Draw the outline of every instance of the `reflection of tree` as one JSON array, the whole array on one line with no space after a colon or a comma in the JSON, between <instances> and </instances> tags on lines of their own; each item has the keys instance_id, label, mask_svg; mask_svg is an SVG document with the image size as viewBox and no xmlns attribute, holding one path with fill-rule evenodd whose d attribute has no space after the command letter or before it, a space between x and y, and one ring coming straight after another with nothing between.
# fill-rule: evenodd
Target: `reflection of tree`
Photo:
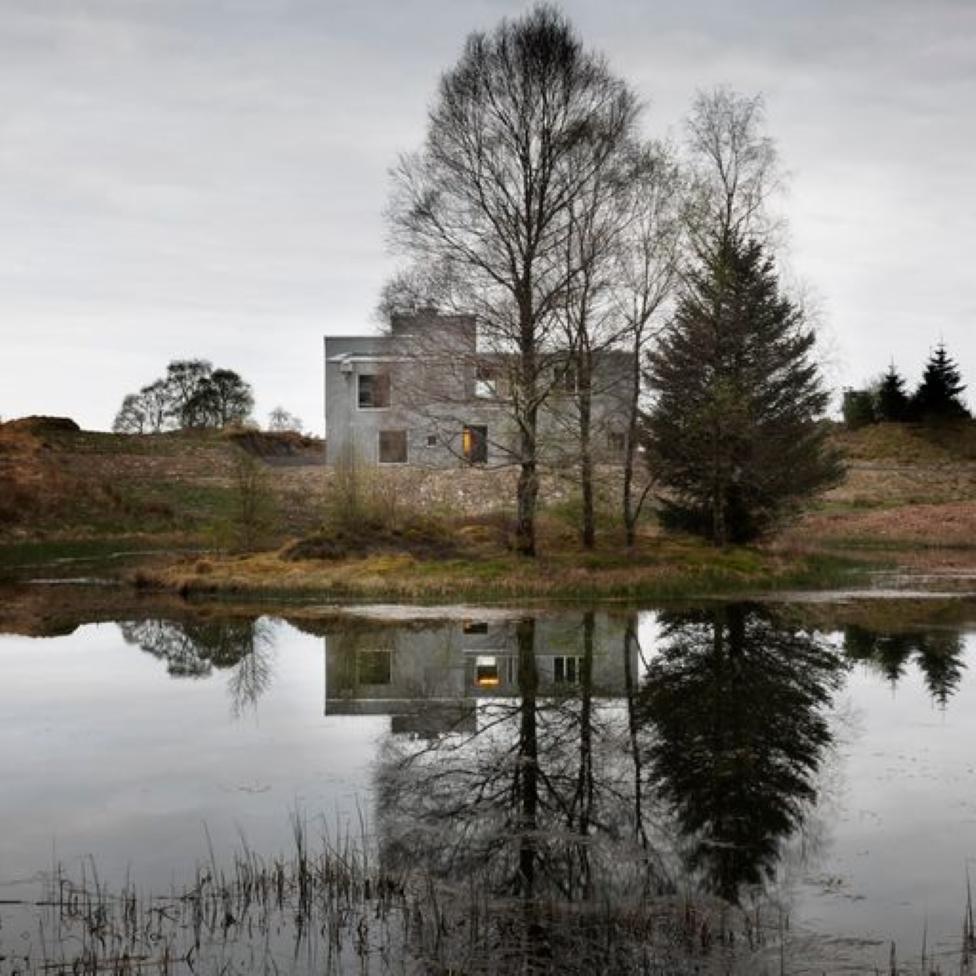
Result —
<instances>
[{"instance_id":1,"label":"reflection of tree","mask_svg":"<svg viewBox=\"0 0 976 976\"><path fill-rule=\"evenodd\" d=\"M663 616L663 642L647 673L640 700L641 720L653 724L655 734L645 754L650 781L673 807L687 844L686 861L717 894L736 902L742 885L757 885L774 872L782 842L802 823L805 805L815 798L813 779L831 737L824 712L841 677L841 657L812 635L778 626L769 611L746 605Z\"/></svg>"},{"instance_id":2,"label":"reflection of tree","mask_svg":"<svg viewBox=\"0 0 976 976\"><path fill-rule=\"evenodd\" d=\"M636 937L628 910L661 881L656 864L635 841L633 784L625 708L594 693L594 655L602 650L619 662L619 634L612 635L613 646L599 648L594 614L578 617L572 634L539 627L531 617L518 621L509 637L516 651L518 698L480 701L476 731L448 735L424 743L389 740L378 773L382 852L388 866L419 870L452 885L461 882L493 904L490 912L479 917L478 951L490 953L494 972L631 972L640 953L647 953L646 933ZM536 651L569 655L579 662L574 683L551 686L541 675ZM553 907L568 902L577 903L573 912Z\"/></svg>"},{"instance_id":3,"label":"reflection of tree","mask_svg":"<svg viewBox=\"0 0 976 976\"><path fill-rule=\"evenodd\" d=\"M479 701L476 729L425 740L387 739L376 776L382 856L388 867L422 871L443 881L472 883L486 898L506 898L505 905L517 906L523 964L553 966L554 954L566 951L565 932L557 938L543 906L562 901L625 905L661 883L656 864L636 841L634 777L625 704L594 695L594 654L602 649L618 660L622 649L618 633L611 648L598 649L594 614L578 617L573 649L580 660L577 683L554 690L541 677L535 651L540 632L534 619L519 619L509 636L517 655L518 698Z\"/></svg>"},{"instance_id":4,"label":"reflection of tree","mask_svg":"<svg viewBox=\"0 0 976 976\"><path fill-rule=\"evenodd\" d=\"M231 669L228 685L234 713L238 716L247 706L253 706L270 684L272 673L270 654L271 638L268 623L262 619L237 617L177 621L152 619L119 623L124 639L166 663L168 673L174 677L202 678L211 675L214 669Z\"/></svg>"},{"instance_id":5,"label":"reflection of tree","mask_svg":"<svg viewBox=\"0 0 976 976\"><path fill-rule=\"evenodd\" d=\"M961 680L965 664L963 660L964 647L961 635L953 631L903 632L877 632L855 625L846 627L844 634L844 651L850 659L869 664L879 670L895 687L912 659L922 673L930 695L941 708L945 708Z\"/></svg>"}]
</instances>

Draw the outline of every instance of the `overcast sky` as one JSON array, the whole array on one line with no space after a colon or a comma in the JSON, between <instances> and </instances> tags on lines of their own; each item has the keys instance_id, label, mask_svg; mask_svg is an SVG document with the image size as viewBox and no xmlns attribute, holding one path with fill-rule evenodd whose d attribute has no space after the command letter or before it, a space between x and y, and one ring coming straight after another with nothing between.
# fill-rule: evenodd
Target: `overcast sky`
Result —
<instances>
[{"instance_id":1,"label":"overcast sky","mask_svg":"<svg viewBox=\"0 0 976 976\"><path fill-rule=\"evenodd\" d=\"M514 0L0 0L0 417L40 413L72 416L87 428L107 429L123 395L158 377L172 358L203 357L240 372L255 387L259 421L278 403L322 431L322 334L372 332L378 290L391 269L382 214L396 153L418 147L439 74L456 59L466 34L527 8ZM932 345L942 338L976 389L976 290L972 287L976 231L976 2L972 0L573 0L562 5L588 44L602 51L645 100L648 135L677 134L696 89L722 83L766 97L768 124L791 180L782 208L789 222L789 264L819 301L830 354L829 377L833 385L858 384L894 360L914 382Z\"/></svg>"}]
</instances>

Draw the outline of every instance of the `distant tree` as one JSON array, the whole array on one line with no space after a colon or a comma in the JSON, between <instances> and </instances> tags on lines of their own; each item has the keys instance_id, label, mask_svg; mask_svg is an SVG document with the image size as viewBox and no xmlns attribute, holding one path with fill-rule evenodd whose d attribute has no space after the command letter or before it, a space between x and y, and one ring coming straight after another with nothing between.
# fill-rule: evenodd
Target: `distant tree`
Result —
<instances>
[{"instance_id":1,"label":"distant tree","mask_svg":"<svg viewBox=\"0 0 976 976\"><path fill-rule=\"evenodd\" d=\"M165 429L170 418L171 412L171 394L165 380L159 379L145 386L140 391L140 396L147 415L147 429L152 432L157 433Z\"/></svg>"},{"instance_id":2,"label":"distant tree","mask_svg":"<svg viewBox=\"0 0 976 976\"><path fill-rule=\"evenodd\" d=\"M129 394L124 397L122 405L113 422L113 431L117 433L128 433L141 434L147 432L148 418L142 396L138 394Z\"/></svg>"},{"instance_id":3,"label":"distant tree","mask_svg":"<svg viewBox=\"0 0 976 976\"><path fill-rule=\"evenodd\" d=\"M842 413L845 425L850 429L855 430L873 424L878 420L876 398L875 394L869 389L845 389L843 394Z\"/></svg>"},{"instance_id":4,"label":"distant tree","mask_svg":"<svg viewBox=\"0 0 976 976\"><path fill-rule=\"evenodd\" d=\"M879 420L890 422L901 422L908 419L910 410L910 400L905 391L905 382L892 362L883 377L877 394L876 411Z\"/></svg>"},{"instance_id":5,"label":"distant tree","mask_svg":"<svg viewBox=\"0 0 976 976\"><path fill-rule=\"evenodd\" d=\"M214 369L209 361L200 359L173 360L168 364L165 376L141 388L138 393L125 396L113 429L142 433L157 433L168 428L221 428L229 424L243 422L248 418L254 404L252 389L234 370Z\"/></svg>"},{"instance_id":6,"label":"distant tree","mask_svg":"<svg viewBox=\"0 0 976 976\"><path fill-rule=\"evenodd\" d=\"M187 403L186 412L195 419L193 426L221 428L233 423L239 424L245 421L249 416L254 404L253 394L250 386L235 371L224 369L216 369L208 376L201 378Z\"/></svg>"},{"instance_id":7,"label":"distant tree","mask_svg":"<svg viewBox=\"0 0 976 976\"><path fill-rule=\"evenodd\" d=\"M956 364L949 356L943 343L940 342L926 364L922 379L911 400L911 412L914 418L924 421L932 421L958 419L969 417L969 413L960 396L966 388L961 379L961 375Z\"/></svg>"},{"instance_id":8,"label":"distant tree","mask_svg":"<svg viewBox=\"0 0 976 976\"><path fill-rule=\"evenodd\" d=\"M781 295L773 263L759 242L742 240L735 231L722 230L709 241L698 244L698 264L690 271L668 330L648 357L646 377L655 400L644 427L651 471L666 494L661 498L666 524L701 533L718 545L755 539L804 499L840 478L838 458L825 445L826 430L817 422L830 401L812 356L815 337L799 307Z\"/></svg>"},{"instance_id":9,"label":"distant tree","mask_svg":"<svg viewBox=\"0 0 976 976\"><path fill-rule=\"evenodd\" d=\"M289 431L300 433L304 427L301 419L278 405L268 414L268 430L272 431L285 432Z\"/></svg>"},{"instance_id":10,"label":"distant tree","mask_svg":"<svg viewBox=\"0 0 976 976\"><path fill-rule=\"evenodd\" d=\"M176 426L182 428L206 426L206 407L205 398L201 396L201 384L210 377L213 368L209 361L201 359L175 360L169 363L164 381L169 395L169 413Z\"/></svg>"}]
</instances>

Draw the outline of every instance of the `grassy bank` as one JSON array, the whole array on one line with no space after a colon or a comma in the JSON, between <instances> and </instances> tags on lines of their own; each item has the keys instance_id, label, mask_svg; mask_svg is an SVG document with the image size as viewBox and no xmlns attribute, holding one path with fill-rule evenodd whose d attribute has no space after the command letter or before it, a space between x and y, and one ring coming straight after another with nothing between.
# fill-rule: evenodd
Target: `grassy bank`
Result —
<instances>
[{"instance_id":1,"label":"grassy bank","mask_svg":"<svg viewBox=\"0 0 976 976\"><path fill-rule=\"evenodd\" d=\"M193 595L216 594L316 595L324 599L427 601L458 599L498 600L521 599L647 599L755 592L770 589L849 586L866 578L870 565L826 553L733 548L718 550L690 539L661 538L645 541L631 553L621 548L605 548L584 555L574 548L549 551L532 561L507 552L469 552L447 559L426 559L394 553L330 560L288 559L287 550L237 557L181 559L165 566L140 568L131 578L137 585Z\"/></svg>"},{"instance_id":2,"label":"grassy bank","mask_svg":"<svg viewBox=\"0 0 976 976\"><path fill-rule=\"evenodd\" d=\"M949 430L886 424L832 435L848 463L847 476L772 544L760 548L716 550L692 540L660 536L650 510L635 553L619 546L619 469L599 471L598 528L601 548L589 554L578 547L579 493L571 471L548 471L543 476L540 528L543 555L536 561L522 561L507 548L515 471L477 469L360 471L353 479L321 464L322 442L240 432L179 432L151 435L118 435L71 430L57 424L0 424L0 580L33 576L123 576L173 592L321 596L341 598L418 600L548 598L639 599L801 587L836 587L864 581L866 568L881 566L957 575L976 572L976 424ZM361 545L363 517L349 508L359 506L400 536ZM288 540L314 540L306 553L284 555ZM241 459L256 464L258 478L246 489ZM410 537L410 522L426 523L419 542ZM235 549L263 550L247 557L231 555ZM343 535L335 539L337 509Z\"/></svg>"}]
</instances>

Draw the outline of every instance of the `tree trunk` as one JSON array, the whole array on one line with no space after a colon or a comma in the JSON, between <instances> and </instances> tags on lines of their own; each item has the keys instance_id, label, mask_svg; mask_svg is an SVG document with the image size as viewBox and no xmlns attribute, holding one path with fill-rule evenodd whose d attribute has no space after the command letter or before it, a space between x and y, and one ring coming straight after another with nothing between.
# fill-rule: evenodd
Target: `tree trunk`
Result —
<instances>
[{"instance_id":1,"label":"tree trunk","mask_svg":"<svg viewBox=\"0 0 976 976\"><path fill-rule=\"evenodd\" d=\"M519 872L520 894L527 899L534 896L537 852L538 780L538 759L537 704L538 676L535 654L535 618L523 618L516 623L519 691L521 698L518 752L518 787Z\"/></svg>"},{"instance_id":2,"label":"tree trunk","mask_svg":"<svg viewBox=\"0 0 976 976\"><path fill-rule=\"evenodd\" d=\"M531 304L531 288L529 283L524 283L524 296L520 302L520 392L522 404L519 410L520 440L520 469L517 487L517 514L515 548L520 555L535 557L536 550L535 520L539 488L537 431L538 417L536 364L536 341Z\"/></svg>"},{"instance_id":3,"label":"tree trunk","mask_svg":"<svg viewBox=\"0 0 976 976\"><path fill-rule=\"evenodd\" d=\"M593 463L591 430L592 424L592 353L587 349L580 354L577 368L580 429L580 468L582 503L581 541L584 549L593 549L595 545L595 516Z\"/></svg>"},{"instance_id":4,"label":"tree trunk","mask_svg":"<svg viewBox=\"0 0 976 976\"><path fill-rule=\"evenodd\" d=\"M623 485L623 517L625 529L625 543L628 548L632 548L636 540L636 525L638 512L634 511L633 492L634 470L635 465L639 414L639 405L641 369L639 355L641 343L639 334L635 334L633 350L632 379L629 401L628 429L625 435Z\"/></svg>"}]
</instances>

